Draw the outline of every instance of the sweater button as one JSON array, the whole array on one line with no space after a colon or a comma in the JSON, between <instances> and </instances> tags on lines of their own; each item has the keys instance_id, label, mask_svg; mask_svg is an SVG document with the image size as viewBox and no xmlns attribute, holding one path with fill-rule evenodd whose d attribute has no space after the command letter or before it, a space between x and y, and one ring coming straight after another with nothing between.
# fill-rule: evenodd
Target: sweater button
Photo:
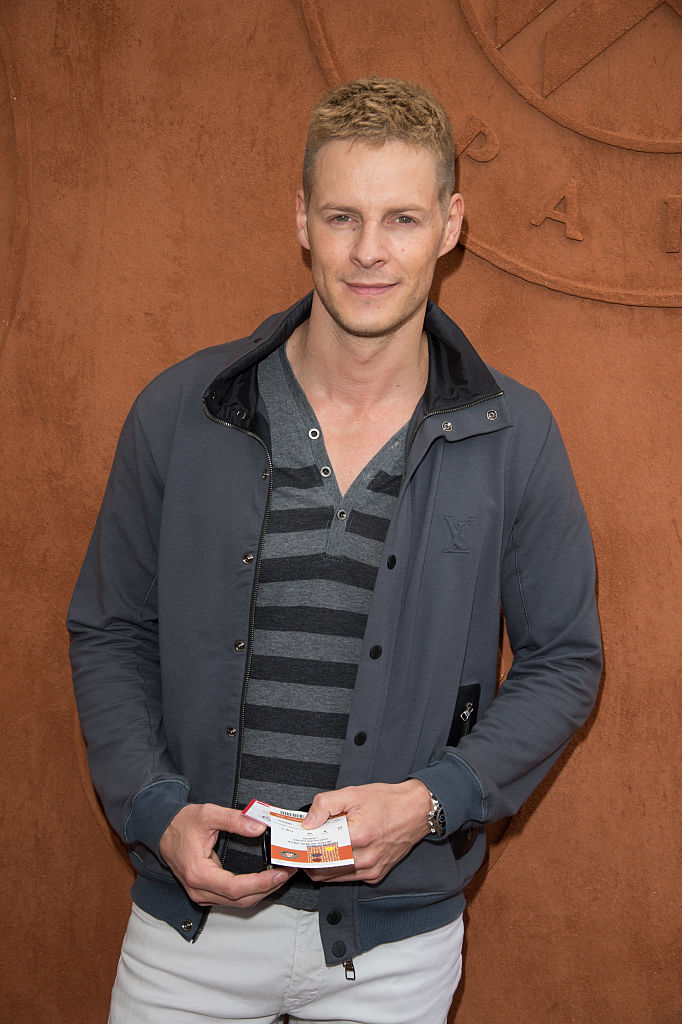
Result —
<instances>
[{"instance_id":1,"label":"sweater button","mask_svg":"<svg viewBox=\"0 0 682 1024\"><path fill-rule=\"evenodd\" d=\"M354 737L354 744L357 746L361 746L365 744L367 740L367 734L363 731L359 731Z\"/></svg>"},{"instance_id":2,"label":"sweater button","mask_svg":"<svg viewBox=\"0 0 682 1024\"><path fill-rule=\"evenodd\" d=\"M227 728L226 726L226 733L229 738L235 738L237 734L237 730L236 728L232 726L228 726Z\"/></svg>"},{"instance_id":3,"label":"sweater button","mask_svg":"<svg viewBox=\"0 0 682 1024\"><path fill-rule=\"evenodd\" d=\"M333 944L332 948L332 952L335 956L340 958L344 956L346 952L346 946L344 942L338 941Z\"/></svg>"},{"instance_id":4,"label":"sweater button","mask_svg":"<svg viewBox=\"0 0 682 1024\"><path fill-rule=\"evenodd\" d=\"M382 647L379 645L375 645L370 648L369 653L370 658L375 659L375 660L381 657L382 653Z\"/></svg>"},{"instance_id":5,"label":"sweater button","mask_svg":"<svg viewBox=\"0 0 682 1024\"><path fill-rule=\"evenodd\" d=\"M193 926L193 922L190 920L184 920L181 925L181 929L186 932L190 931Z\"/></svg>"},{"instance_id":6,"label":"sweater button","mask_svg":"<svg viewBox=\"0 0 682 1024\"><path fill-rule=\"evenodd\" d=\"M396 555L390 555L387 559L387 566L389 569L393 569L397 562Z\"/></svg>"},{"instance_id":7,"label":"sweater button","mask_svg":"<svg viewBox=\"0 0 682 1024\"><path fill-rule=\"evenodd\" d=\"M327 916L327 922L331 925L336 925L341 922L342 917L341 913L337 911L331 911Z\"/></svg>"},{"instance_id":8,"label":"sweater button","mask_svg":"<svg viewBox=\"0 0 682 1024\"><path fill-rule=\"evenodd\" d=\"M242 561L246 564L252 564L254 560L254 554L250 552L246 552L242 557Z\"/></svg>"},{"instance_id":9,"label":"sweater button","mask_svg":"<svg viewBox=\"0 0 682 1024\"><path fill-rule=\"evenodd\" d=\"M245 650L246 646L245 642L241 640L234 641L234 647L235 651L239 652L243 652Z\"/></svg>"}]
</instances>

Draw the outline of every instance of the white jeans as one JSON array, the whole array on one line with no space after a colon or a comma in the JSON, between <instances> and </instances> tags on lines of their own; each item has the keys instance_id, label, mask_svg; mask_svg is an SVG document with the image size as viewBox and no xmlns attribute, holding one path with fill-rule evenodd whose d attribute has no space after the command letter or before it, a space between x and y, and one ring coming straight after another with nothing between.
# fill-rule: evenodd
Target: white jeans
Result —
<instances>
[{"instance_id":1,"label":"white jeans","mask_svg":"<svg viewBox=\"0 0 682 1024\"><path fill-rule=\"evenodd\" d=\"M108 1024L213 1024L219 1022L274 1024L288 1013L292 1024L299 1021L340 1024L444 1024L461 974L462 918L442 928L374 948L354 959L356 980L347 980L343 965L326 966L320 940L317 914L269 904L246 910L213 907L199 941L189 944L170 927L134 905L122 947Z\"/></svg>"}]
</instances>

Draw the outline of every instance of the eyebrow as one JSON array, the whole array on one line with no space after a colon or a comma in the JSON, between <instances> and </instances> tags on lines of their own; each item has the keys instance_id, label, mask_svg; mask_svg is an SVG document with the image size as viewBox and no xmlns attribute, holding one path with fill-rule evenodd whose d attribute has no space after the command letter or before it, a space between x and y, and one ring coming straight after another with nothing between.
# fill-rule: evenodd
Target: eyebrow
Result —
<instances>
[{"instance_id":1,"label":"eyebrow","mask_svg":"<svg viewBox=\"0 0 682 1024\"><path fill-rule=\"evenodd\" d=\"M407 204L388 209L384 215L389 215L413 213L418 213L425 214L430 212L428 208L422 207L417 204ZM331 211L361 215L361 211L354 207L341 203L334 203L330 202L323 205L319 208L320 212Z\"/></svg>"}]
</instances>

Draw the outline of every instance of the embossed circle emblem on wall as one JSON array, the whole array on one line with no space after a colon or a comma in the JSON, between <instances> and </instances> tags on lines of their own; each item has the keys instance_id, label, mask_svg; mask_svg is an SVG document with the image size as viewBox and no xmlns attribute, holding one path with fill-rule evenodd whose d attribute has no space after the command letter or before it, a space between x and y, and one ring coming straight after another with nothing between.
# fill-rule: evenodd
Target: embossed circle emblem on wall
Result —
<instances>
[{"instance_id":1,"label":"embossed circle emblem on wall","mask_svg":"<svg viewBox=\"0 0 682 1024\"><path fill-rule=\"evenodd\" d=\"M432 0L426 7L397 0L376 0L370 9L356 0L335 6L330 0L301 0L312 45L328 83L372 73L400 75L431 87L448 108L459 150L459 179L468 212L463 246L508 273L552 289L587 298L633 305L682 306L682 84L678 56L682 49L682 0L510 0Z\"/></svg>"},{"instance_id":2,"label":"embossed circle emblem on wall","mask_svg":"<svg viewBox=\"0 0 682 1024\"><path fill-rule=\"evenodd\" d=\"M590 138L632 150L673 153L682 151L682 131L678 85L680 28L676 21L682 14L682 0L588 0L526 0L459 0L460 6L476 41L492 64L521 97L560 124ZM645 89L632 76L650 70ZM658 24L641 24L656 11ZM643 54L650 47L653 60Z\"/></svg>"}]
</instances>

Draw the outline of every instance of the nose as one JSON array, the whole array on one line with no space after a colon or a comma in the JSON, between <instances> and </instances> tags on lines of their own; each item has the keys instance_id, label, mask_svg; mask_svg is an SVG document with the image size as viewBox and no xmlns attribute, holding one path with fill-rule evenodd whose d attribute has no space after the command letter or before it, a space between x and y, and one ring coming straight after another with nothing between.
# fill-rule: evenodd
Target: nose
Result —
<instances>
[{"instance_id":1,"label":"nose","mask_svg":"<svg viewBox=\"0 0 682 1024\"><path fill-rule=\"evenodd\" d=\"M378 223L369 221L362 224L357 231L354 245L351 254L351 259L360 266L367 268L384 263L387 258L386 247L382 235L381 227Z\"/></svg>"}]
</instances>

